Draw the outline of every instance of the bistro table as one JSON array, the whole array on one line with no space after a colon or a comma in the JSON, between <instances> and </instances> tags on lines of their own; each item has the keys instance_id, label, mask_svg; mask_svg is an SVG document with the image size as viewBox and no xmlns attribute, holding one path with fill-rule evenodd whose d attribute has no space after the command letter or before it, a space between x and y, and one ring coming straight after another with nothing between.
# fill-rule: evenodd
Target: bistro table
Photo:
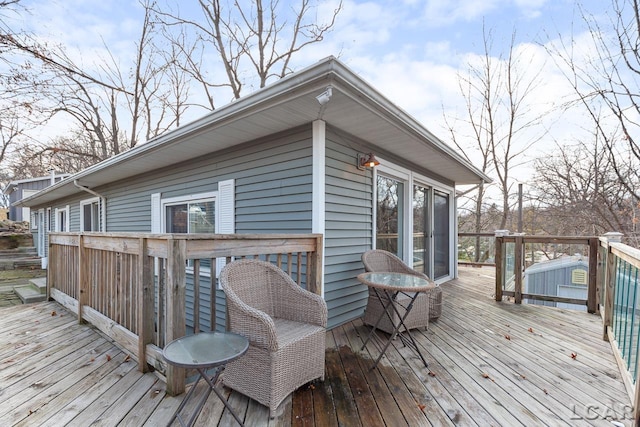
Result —
<instances>
[{"instance_id":1,"label":"bistro table","mask_svg":"<svg viewBox=\"0 0 640 427\"><path fill-rule=\"evenodd\" d=\"M247 351L249 344L248 339L235 333L223 332L205 332L177 339L169 343L163 350L163 356L168 363L177 367L189 369L195 369L199 372L199 376L167 425L171 425L176 418L182 427L191 426L194 422L211 392L213 390L239 424L243 426L242 422L233 410L224 397L215 387L215 383L222 372L226 364L242 356ZM180 413L192 396L201 378L204 378L209 386L197 406L186 425ZM211 377L206 371L212 368L216 368Z\"/></svg>"},{"instance_id":2,"label":"bistro table","mask_svg":"<svg viewBox=\"0 0 640 427\"><path fill-rule=\"evenodd\" d=\"M409 329L405 325L404 321L409 314L419 293L431 290L436 287L435 283L422 277L404 273L386 272L367 272L358 275L358 280L372 289L383 306L383 310L360 350L362 351L373 336L380 321L386 315L395 327L381 351L371 370L375 368L385 353L395 336L399 335L404 344L412 348L419 356L426 368L428 365ZM396 299L399 293L407 296L409 302L406 306ZM394 310L399 320L398 322L394 322L391 316L390 309ZM399 303L405 310L403 315L398 307ZM404 336L405 332L409 339ZM404 331L399 330L404 327Z\"/></svg>"}]
</instances>

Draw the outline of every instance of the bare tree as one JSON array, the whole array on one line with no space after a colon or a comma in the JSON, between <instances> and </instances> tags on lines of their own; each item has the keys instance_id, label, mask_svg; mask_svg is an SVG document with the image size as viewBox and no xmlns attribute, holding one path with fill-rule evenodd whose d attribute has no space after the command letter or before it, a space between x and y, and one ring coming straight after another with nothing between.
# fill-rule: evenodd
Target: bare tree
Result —
<instances>
[{"instance_id":1,"label":"bare tree","mask_svg":"<svg viewBox=\"0 0 640 427\"><path fill-rule=\"evenodd\" d=\"M468 74L459 76L459 87L466 106L465 117L447 122L454 143L468 160L480 158L480 169L485 173L495 178L501 195L501 214L499 228L505 228L511 211L511 203L510 198L513 181L511 174L514 168L524 163L523 155L528 148L543 137L545 132L540 125L546 112L536 112L533 108L531 99L540 82L540 69L532 70L530 58L516 48L516 32L512 33L508 50L505 54L493 55L493 31L483 30L483 42L484 54L475 62L469 63ZM470 191L473 208L471 209L475 232L482 232L484 225L483 214L486 210L487 186L482 182L478 187Z\"/></svg>"},{"instance_id":2,"label":"bare tree","mask_svg":"<svg viewBox=\"0 0 640 427\"><path fill-rule=\"evenodd\" d=\"M597 129L592 140L571 145L558 146L554 155L536 161L537 180L535 185L539 203L539 213L545 219L539 223L544 228L543 232L556 235L599 235L609 231L618 231L624 233L629 243L636 245L640 242L638 230L640 207L633 194L640 190L640 183L634 176L634 171L620 169L616 172L611 166L612 160L606 153L608 149L603 141ZM625 177L624 184L618 177L619 172Z\"/></svg>"},{"instance_id":3,"label":"bare tree","mask_svg":"<svg viewBox=\"0 0 640 427\"><path fill-rule=\"evenodd\" d=\"M15 8L16 2L0 0L0 61L9 72L0 76L0 92L5 96L0 99L0 113L11 108L10 102L38 111L39 124L53 115L71 117L75 125L70 125L68 134L30 142L9 163L5 160L3 166L12 165L21 173L36 172L37 167L27 168L30 159L63 171L74 171L117 154L180 124L186 110L195 104L190 77L195 78L207 96L206 109L213 109L216 88L231 88L233 98L239 97L245 81L258 81L262 88L269 79L282 77L291 71L292 56L310 44L318 43L333 26L341 5L330 15L327 24L317 24L313 17L314 6L310 0L304 0L295 8L274 0L265 4L260 0L249 3L211 1L199 0L201 16L189 20L159 9L153 0L139 0L144 11L139 38L135 42L135 50L129 62L119 61L105 44L106 55L89 68L82 66L65 46L42 43L37 35L13 28L2 20L2 11L9 10L18 14L29 12ZM211 64L222 64L225 79L206 71L216 67ZM166 42L166 35L171 35L172 44Z\"/></svg>"},{"instance_id":4,"label":"bare tree","mask_svg":"<svg viewBox=\"0 0 640 427\"><path fill-rule=\"evenodd\" d=\"M582 8L579 9L583 20L587 25L592 44L585 43L585 38L567 40L560 38L555 42L546 46L577 96L567 104L567 108L578 106L583 108L594 125L604 152L608 157L608 166L616 175L621 183L635 200L640 201L640 189L633 184L640 179L640 147L638 139L640 107L640 12L638 0L611 0L612 9L607 14L609 21L605 21L602 16L595 17Z\"/></svg>"},{"instance_id":5,"label":"bare tree","mask_svg":"<svg viewBox=\"0 0 640 427\"><path fill-rule=\"evenodd\" d=\"M71 117L77 125L70 128L76 141L84 143L86 147L69 144L69 137L59 136L46 141L39 141L21 153L18 163L24 163L24 154L55 153L57 158L67 153L76 164L87 166L110 157L153 137L178 124L187 107L188 88L177 67L175 56L158 48L155 39L157 32L153 23L151 5L147 1L142 4L144 12L139 39L135 43L135 53L132 63L125 65L129 71L122 73L120 62L112 56L109 47L105 46L107 54L91 73L79 67L68 54L64 46L50 46L39 42L35 36L8 28L0 36L0 48L11 53L11 70L6 77L7 81L13 83L12 91L15 101L25 103L28 96L40 98L38 105L50 116L62 114Z\"/></svg>"},{"instance_id":6,"label":"bare tree","mask_svg":"<svg viewBox=\"0 0 640 427\"><path fill-rule=\"evenodd\" d=\"M202 16L190 18L172 10L155 8L167 30L167 34L176 50L181 51L183 70L200 83L206 96L207 108L214 110L215 104L214 89L225 87L230 88L234 99L240 98L247 77L246 70L253 69L248 78L257 77L259 87L264 87L271 78L280 78L292 72L290 65L293 56L306 47L322 41L326 33L332 30L337 16L342 7L342 3L335 9L326 23L319 23L311 16L315 6L311 0L302 0L297 7L288 2L253 0L247 3L198 0ZM206 70L212 66L207 62L208 54L213 47L223 68L225 79L220 79ZM178 29L170 32L171 27Z\"/></svg>"}]
</instances>

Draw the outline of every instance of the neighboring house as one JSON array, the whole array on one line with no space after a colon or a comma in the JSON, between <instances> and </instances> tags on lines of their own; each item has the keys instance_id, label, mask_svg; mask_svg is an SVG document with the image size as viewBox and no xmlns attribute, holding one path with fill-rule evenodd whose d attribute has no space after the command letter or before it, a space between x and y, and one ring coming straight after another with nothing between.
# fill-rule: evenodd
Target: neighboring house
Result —
<instances>
[{"instance_id":1,"label":"neighboring house","mask_svg":"<svg viewBox=\"0 0 640 427\"><path fill-rule=\"evenodd\" d=\"M31 221L30 211L29 207L18 207L14 205L21 200L27 198L41 190L71 175L69 174L57 174L53 171L51 175L21 180L11 181L3 193L9 196L10 207L9 212L9 219L13 221Z\"/></svg>"},{"instance_id":2,"label":"neighboring house","mask_svg":"<svg viewBox=\"0 0 640 427\"><path fill-rule=\"evenodd\" d=\"M556 259L537 263L525 269L523 280L523 293L563 297L586 300L588 287L588 258L580 255L566 256ZM582 305L538 300L525 300L527 303L586 311L586 305Z\"/></svg>"},{"instance_id":3,"label":"neighboring house","mask_svg":"<svg viewBox=\"0 0 640 427\"><path fill-rule=\"evenodd\" d=\"M166 133L142 145L93 166L21 202L39 212L54 211L54 228L75 231L198 233L321 233L325 236L323 295L329 307L329 326L335 326L361 315L368 293L355 277L363 271L360 255L375 246L387 248L441 282L455 277L457 233L455 185L491 181L459 154L332 56L175 130ZM373 152L381 164L375 168L359 166L360 157Z\"/></svg>"},{"instance_id":4,"label":"neighboring house","mask_svg":"<svg viewBox=\"0 0 640 427\"><path fill-rule=\"evenodd\" d=\"M71 175L69 174L57 174L53 170L50 175L14 181L10 182L4 192L9 198L10 207L8 219L15 221L23 221L30 222L32 230L35 233L41 223L43 229L47 229L51 230L50 226L51 222L51 211L44 210L41 216L37 211L32 213L28 206L17 206L22 199L28 198L39 191L56 183ZM39 256L44 256L44 241L38 246L38 252ZM36 241L34 235L34 242Z\"/></svg>"}]
</instances>

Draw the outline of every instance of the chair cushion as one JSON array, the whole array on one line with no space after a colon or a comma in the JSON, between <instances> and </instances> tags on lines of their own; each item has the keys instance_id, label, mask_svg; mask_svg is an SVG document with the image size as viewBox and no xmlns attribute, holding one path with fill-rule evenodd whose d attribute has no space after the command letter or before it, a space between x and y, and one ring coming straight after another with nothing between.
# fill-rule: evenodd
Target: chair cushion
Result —
<instances>
[{"instance_id":1,"label":"chair cushion","mask_svg":"<svg viewBox=\"0 0 640 427\"><path fill-rule=\"evenodd\" d=\"M316 325L304 323L278 318L273 318L277 337L278 347L282 348L287 346L308 336L318 333L319 331L323 333L325 332L325 328Z\"/></svg>"}]
</instances>

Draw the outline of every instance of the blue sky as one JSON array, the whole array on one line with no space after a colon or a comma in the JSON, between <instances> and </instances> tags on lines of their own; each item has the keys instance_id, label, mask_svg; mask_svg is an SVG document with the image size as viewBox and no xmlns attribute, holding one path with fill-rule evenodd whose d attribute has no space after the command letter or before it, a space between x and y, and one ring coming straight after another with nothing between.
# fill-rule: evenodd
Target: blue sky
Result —
<instances>
[{"instance_id":1,"label":"blue sky","mask_svg":"<svg viewBox=\"0 0 640 427\"><path fill-rule=\"evenodd\" d=\"M482 43L482 28L492 31L494 40L493 54L505 53L515 29L517 48L532 58L532 67L540 70L543 83L536 93L535 108L543 109L557 104L570 92L558 71L544 57L543 43L548 43L562 33L563 37L578 36L584 32L584 23L573 0L345 0L334 31L321 43L303 51L294 59L293 68L303 68L328 55L337 56L394 102L421 121L433 132L446 141L449 137L444 121L464 114L463 98L459 95L457 75L484 50ZM89 68L93 67L97 57L105 57L104 44L110 46L111 52L125 61L140 31L141 8L136 0L22 0L31 11L22 24L35 30L44 37L67 46L69 55ZM554 119L546 125L554 131L553 138L562 140L574 135L581 119L579 114L572 118L570 114L562 119L562 126ZM609 0L585 0L580 3L585 11L598 16L606 13ZM321 20L337 6L337 0L323 1L316 12ZM529 156L534 157L554 148L551 144L540 144ZM184 9L198 2L182 0L179 6Z\"/></svg>"}]
</instances>

